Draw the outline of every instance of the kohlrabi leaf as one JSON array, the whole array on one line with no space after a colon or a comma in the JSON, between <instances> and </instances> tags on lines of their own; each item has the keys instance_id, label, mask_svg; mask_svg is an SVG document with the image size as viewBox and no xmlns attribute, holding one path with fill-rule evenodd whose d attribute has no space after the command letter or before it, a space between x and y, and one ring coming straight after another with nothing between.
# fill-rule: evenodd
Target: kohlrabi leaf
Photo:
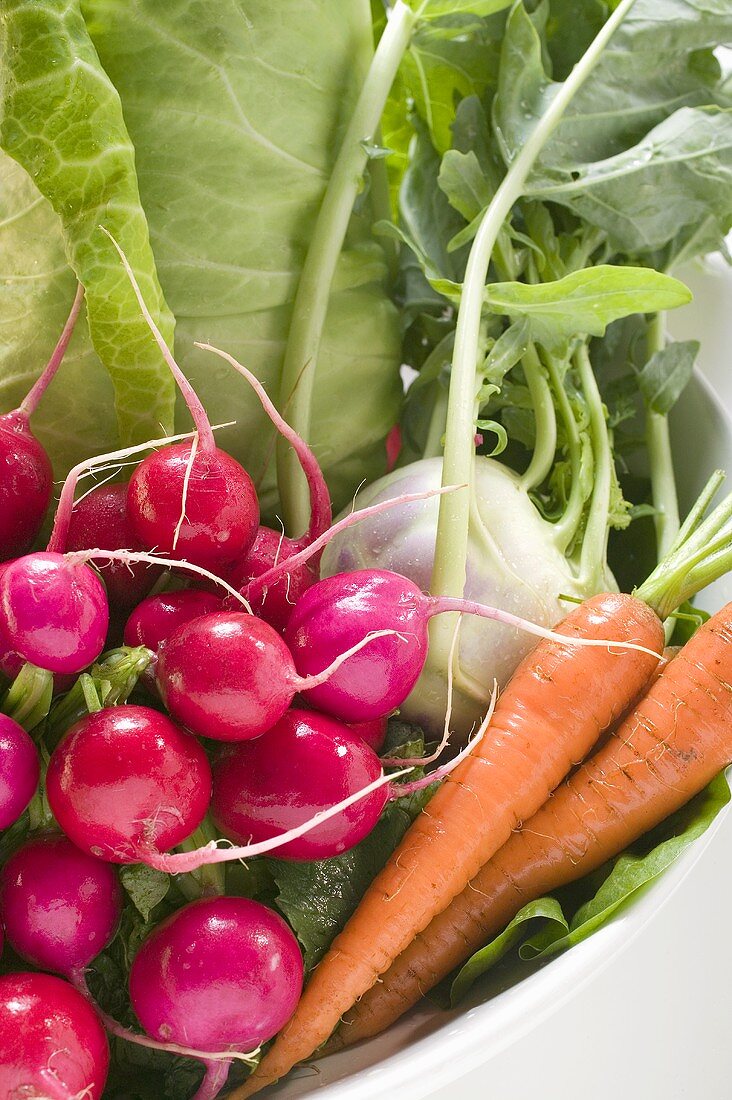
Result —
<instances>
[{"instance_id":1,"label":"kohlrabi leaf","mask_svg":"<svg viewBox=\"0 0 732 1100\"><path fill-rule=\"evenodd\" d=\"M550 348L578 334L602 336L608 324L628 314L672 309L691 301L691 293L681 282L669 276L643 268L599 265L572 273L557 281L539 284L511 283L488 284L485 291L485 304L491 311L529 320L534 338Z\"/></svg>"},{"instance_id":2,"label":"kohlrabi leaf","mask_svg":"<svg viewBox=\"0 0 732 1100\"><path fill-rule=\"evenodd\" d=\"M609 159L588 164L577 163L545 173L531 184L528 192L568 207L581 218L605 231L613 247L630 255L661 249L681 233L687 225L697 226L712 218L713 226L707 225L707 232L713 232L715 243L722 240L732 224L732 109L706 108L682 108L659 124L635 146Z\"/></svg>"},{"instance_id":3,"label":"kohlrabi leaf","mask_svg":"<svg viewBox=\"0 0 732 1100\"><path fill-rule=\"evenodd\" d=\"M480 16L488 16L505 9L511 5L512 0L429 0L425 3L420 0L412 0L411 6L419 10L422 20L433 20L447 15L464 14L472 14Z\"/></svg>"},{"instance_id":4,"label":"kohlrabi leaf","mask_svg":"<svg viewBox=\"0 0 732 1100\"><path fill-rule=\"evenodd\" d=\"M695 361L700 346L697 340L673 342L653 355L637 376L638 387L648 408L664 416L670 411L691 379Z\"/></svg>"},{"instance_id":5,"label":"kohlrabi leaf","mask_svg":"<svg viewBox=\"0 0 732 1100\"><path fill-rule=\"evenodd\" d=\"M438 183L441 171L441 162L431 143L425 125L417 123L408 170L404 177L399 197L400 217L403 230L411 242L423 269L433 282L437 276L453 280L461 276L462 266L457 256L448 251L449 242L465 223L456 208L456 204L448 199Z\"/></svg>"},{"instance_id":6,"label":"kohlrabi leaf","mask_svg":"<svg viewBox=\"0 0 732 1100\"><path fill-rule=\"evenodd\" d=\"M150 309L167 339L172 339L173 323L158 283L145 216L141 206L135 170L135 153L126 128L118 93L101 67L76 0L40 0L32 5L16 0L7 0L0 29L4 69L0 106L0 146L24 168L56 213L66 259L85 288L87 315L94 349L113 379L120 436L124 442L139 442L173 428L174 382L146 325L112 243L99 229L102 224L121 243L137 276ZM24 262L31 268L35 242L27 238L28 255ZM46 320L41 312L33 320L38 327ZM40 241L41 252L47 251L47 242Z\"/></svg>"},{"instance_id":7,"label":"kohlrabi leaf","mask_svg":"<svg viewBox=\"0 0 732 1100\"><path fill-rule=\"evenodd\" d=\"M686 806L638 841L611 863L562 892L561 902L555 897L544 897L525 905L502 933L474 955L461 969L452 987L453 1003L462 997L472 983L505 956L530 929L528 922L535 918L543 918L542 926L520 948L513 964L516 974L520 974L521 963L543 958L578 943L609 921L617 911L657 878L700 837L730 800L730 788L725 775L721 774Z\"/></svg>"}]
</instances>

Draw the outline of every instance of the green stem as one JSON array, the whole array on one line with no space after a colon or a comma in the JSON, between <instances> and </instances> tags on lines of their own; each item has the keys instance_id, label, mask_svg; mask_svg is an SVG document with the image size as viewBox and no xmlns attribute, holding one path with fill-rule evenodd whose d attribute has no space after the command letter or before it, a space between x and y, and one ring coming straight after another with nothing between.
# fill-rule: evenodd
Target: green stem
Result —
<instances>
[{"instance_id":1,"label":"green stem","mask_svg":"<svg viewBox=\"0 0 732 1100\"><path fill-rule=\"evenodd\" d=\"M673 464L668 420L666 416L649 409L646 413L646 440L649 458L652 500L656 513L654 517L658 560L664 557L672 545L679 531L680 523L678 499ZM664 315L660 313L655 315L649 326L648 337L648 357L661 350L665 345Z\"/></svg>"},{"instance_id":2,"label":"green stem","mask_svg":"<svg viewBox=\"0 0 732 1100\"><path fill-rule=\"evenodd\" d=\"M594 69L606 45L632 6L635 0L621 0L584 55L559 89L509 168L480 224L469 254L458 315L449 397L449 408L443 469L443 484L467 484L466 488L441 499L431 591L435 594L459 597L464 589L470 507L470 487L474 455L473 424L474 386L484 291L491 256L502 225L522 193L532 167L573 97ZM445 629L449 632L453 624L446 623Z\"/></svg>"},{"instance_id":3,"label":"green stem","mask_svg":"<svg viewBox=\"0 0 732 1100\"><path fill-rule=\"evenodd\" d=\"M371 189L371 207L375 223L383 221L388 222L392 221L392 212L386 158L380 157L371 162L370 167ZM399 270L399 245L396 239L386 235L381 238L381 245L385 256L390 279L392 283L396 280ZM380 126L375 133L375 144L381 147L383 142Z\"/></svg>"},{"instance_id":4,"label":"green stem","mask_svg":"<svg viewBox=\"0 0 732 1100\"><path fill-rule=\"evenodd\" d=\"M594 486L580 555L580 583L584 589L587 585L597 590L603 586L608 534L608 519L612 481L612 456L603 404L589 357L587 346L583 343L575 354L575 363L579 373L582 387L589 408L591 436L595 469Z\"/></svg>"},{"instance_id":5,"label":"green stem","mask_svg":"<svg viewBox=\"0 0 732 1100\"><path fill-rule=\"evenodd\" d=\"M223 864L208 864L178 876L176 883L188 900L196 900L201 897L222 896L225 892L225 868ZM213 840L219 839L219 835L208 815L190 837L178 846L178 851L191 852L203 847Z\"/></svg>"},{"instance_id":6,"label":"green stem","mask_svg":"<svg viewBox=\"0 0 732 1100\"><path fill-rule=\"evenodd\" d=\"M557 441L557 427L555 407L550 388L534 345L530 343L522 360L522 364L533 406L536 434L534 450L529 466L521 478L521 486L527 492L541 484L549 474L554 463Z\"/></svg>"},{"instance_id":7,"label":"green stem","mask_svg":"<svg viewBox=\"0 0 732 1100\"><path fill-rule=\"evenodd\" d=\"M445 431L448 403L448 393L441 385L432 411L426 442L423 453L423 458L429 458L441 456L443 452L443 438Z\"/></svg>"},{"instance_id":8,"label":"green stem","mask_svg":"<svg viewBox=\"0 0 732 1100\"><path fill-rule=\"evenodd\" d=\"M586 499L585 484L588 477L592 477L593 469L587 469L588 462L591 463L591 453L583 454L582 438L563 381L556 357L546 355L545 362L566 436L571 472L571 488L563 515L554 525L555 542L562 552L566 552L579 527Z\"/></svg>"},{"instance_id":9,"label":"green stem","mask_svg":"<svg viewBox=\"0 0 732 1100\"><path fill-rule=\"evenodd\" d=\"M292 319L284 359L279 402L294 430L307 441L310 434L312 398L317 364L333 278L368 157L363 143L373 141L390 90L418 17L402 0L397 0L389 15L386 27L379 42L342 143L316 220L295 296ZM288 446L280 442L278 446L278 483L285 522L290 535L306 530L309 514L309 499L306 485L297 458Z\"/></svg>"},{"instance_id":10,"label":"green stem","mask_svg":"<svg viewBox=\"0 0 732 1100\"><path fill-rule=\"evenodd\" d=\"M23 666L6 693L2 706L4 713L29 731L39 724L48 714L51 705L53 692L53 674L26 662Z\"/></svg>"}]
</instances>

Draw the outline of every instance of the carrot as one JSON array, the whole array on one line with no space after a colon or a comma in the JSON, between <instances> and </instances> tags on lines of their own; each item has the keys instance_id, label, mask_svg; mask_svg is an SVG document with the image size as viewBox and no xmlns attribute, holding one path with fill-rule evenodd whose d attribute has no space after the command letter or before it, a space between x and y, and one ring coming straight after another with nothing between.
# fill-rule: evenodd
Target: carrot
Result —
<instances>
[{"instance_id":1,"label":"carrot","mask_svg":"<svg viewBox=\"0 0 732 1100\"><path fill-rule=\"evenodd\" d=\"M494 935L501 931L526 903L586 875L616 855L691 799L732 759L732 686L729 674L732 657L732 603L728 605L698 631L599 750L549 798L547 802L480 871L461 894L408 947L378 982L348 1014L328 1045L329 1053L381 1032Z\"/></svg>"},{"instance_id":2,"label":"carrot","mask_svg":"<svg viewBox=\"0 0 732 1100\"><path fill-rule=\"evenodd\" d=\"M519 823L534 815L575 763L580 762L604 730L613 725L648 680L657 662L649 654L544 641L522 662L497 705L490 727L477 748L444 782L363 897L359 907L312 975L295 1014L252 1076L231 1098L242 1100L288 1072L299 1061L308 1057L328 1038L342 1016L425 927L459 894L482 866L503 846ZM574 609L557 629L569 637L591 637L639 643L661 654L664 630L656 613L634 597L615 593L593 597Z\"/></svg>"}]
</instances>

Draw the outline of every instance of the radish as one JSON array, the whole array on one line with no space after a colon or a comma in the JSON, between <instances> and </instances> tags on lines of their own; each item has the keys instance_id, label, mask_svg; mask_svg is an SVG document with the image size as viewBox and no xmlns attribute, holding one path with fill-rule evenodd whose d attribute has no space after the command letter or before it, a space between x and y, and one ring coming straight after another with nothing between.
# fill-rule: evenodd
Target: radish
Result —
<instances>
[{"instance_id":1,"label":"radish","mask_svg":"<svg viewBox=\"0 0 732 1100\"><path fill-rule=\"evenodd\" d=\"M124 631L124 644L130 646L145 646L155 654L159 646L173 634L178 627L202 615L222 610L224 601L209 592L196 589L181 589L148 597L133 610L128 619Z\"/></svg>"},{"instance_id":2,"label":"radish","mask_svg":"<svg viewBox=\"0 0 732 1100\"><path fill-rule=\"evenodd\" d=\"M124 548L135 550L144 548L133 532L127 514L127 484L99 485L75 503L70 516L65 548L70 551L97 548L113 550ZM162 568L139 563L127 565L113 561L104 568L103 576L110 605L116 610L128 612L143 600L163 572Z\"/></svg>"},{"instance_id":3,"label":"radish","mask_svg":"<svg viewBox=\"0 0 732 1100\"><path fill-rule=\"evenodd\" d=\"M0 618L3 623L4 645L23 660L55 673L78 673L93 662L101 653L106 637L109 618L109 610L104 586L95 572L86 565L67 561L62 554L51 552L39 552L18 558L7 564L0 574Z\"/></svg>"},{"instance_id":4,"label":"radish","mask_svg":"<svg viewBox=\"0 0 732 1100\"><path fill-rule=\"evenodd\" d=\"M134 274L123 251L108 231L103 229L117 251L146 321L173 375L190 411L197 433L192 443L173 444L153 453L143 460L131 477L128 488L127 505L130 524L143 545L162 553L177 555L207 568L219 568L242 558L251 548L258 527L259 507L253 482L241 465L216 446L211 426L202 403L173 357L147 307Z\"/></svg>"},{"instance_id":5,"label":"radish","mask_svg":"<svg viewBox=\"0 0 732 1100\"><path fill-rule=\"evenodd\" d=\"M388 727L388 721L386 716L361 722L347 723L349 729L366 743L373 751L378 753L382 748L386 739Z\"/></svg>"},{"instance_id":6,"label":"radish","mask_svg":"<svg viewBox=\"0 0 732 1100\"><path fill-rule=\"evenodd\" d=\"M26 732L16 721L4 714L0 714L0 829L6 829L16 821L28 806L37 788L40 776L40 762L38 752L34 743Z\"/></svg>"},{"instance_id":7,"label":"radish","mask_svg":"<svg viewBox=\"0 0 732 1100\"><path fill-rule=\"evenodd\" d=\"M70 313L55 349L40 377L17 409L0 417L0 562L26 552L31 546L39 534L51 499L53 474L50 461L43 447L30 430L29 421L62 361L69 343L82 305L83 289L79 284Z\"/></svg>"},{"instance_id":8,"label":"radish","mask_svg":"<svg viewBox=\"0 0 732 1100\"><path fill-rule=\"evenodd\" d=\"M239 844L271 838L301 824L356 791L369 785L383 773L380 760L364 741L342 723L312 711L290 709L263 738L226 747L217 758L213 771L212 817L225 836ZM386 787L381 787L316 829L278 849L279 858L295 860L327 859L354 846L373 829L389 797Z\"/></svg>"},{"instance_id":9,"label":"radish","mask_svg":"<svg viewBox=\"0 0 732 1100\"><path fill-rule=\"evenodd\" d=\"M0 1095L8 1100L36 1097L43 1100L100 1100L105 1086L109 1065L109 1050L104 1030L95 1012L81 994L60 978L39 973L17 973L0 976Z\"/></svg>"},{"instance_id":10,"label":"radish","mask_svg":"<svg viewBox=\"0 0 732 1100\"><path fill-rule=\"evenodd\" d=\"M195 901L178 910L151 933L136 955L131 968L129 986L132 1005L145 1031L156 1038L181 1042L209 1051L253 1050L277 1033L294 1012L302 989L303 963L296 939L282 918L260 903L243 898L227 897ZM230 1062L208 1062L208 1073L194 1100L213 1100L225 1083Z\"/></svg>"},{"instance_id":11,"label":"radish","mask_svg":"<svg viewBox=\"0 0 732 1100\"><path fill-rule=\"evenodd\" d=\"M297 693L328 679L341 664L361 649L370 646L376 637L367 630L314 678L298 676L290 651L279 633L260 618L240 612L225 611L201 616L180 627L160 646L156 671L156 682L162 698L174 719L198 735L222 741L238 741L261 736L281 718Z\"/></svg>"},{"instance_id":12,"label":"radish","mask_svg":"<svg viewBox=\"0 0 732 1100\"><path fill-rule=\"evenodd\" d=\"M211 797L211 771L205 752L197 741L156 710L134 705L123 705L92 713L75 724L52 753L47 774L47 796L52 811L65 834L82 850L110 862L125 863L145 861L148 854L173 848L192 834L204 818Z\"/></svg>"},{"instance_id":13,"label":"radish","mask_svg":"<svg viewBox=\"0 0 732 1100\"><path fill-rule=\"evenodd\" d=\"M327 485L315 456L308 445L283 419L256 376L229 354L205 343L195 343L198 348L210 351L224 359L245 378L257 395L265 412L280 434L290 445L297 456L306 479L310 497L310 520L306 532L298 539L292 539L268 527L260 526L253 544L247 555L235 564L227 578L238 588L245 588L250 581L264 574L278 562L288 560L310 545L329 528L332 518L331 504ZM253 609L259 616L279 630L283 630L295 603L301 594L318 579L319 553L307 562L290 571L264 589L259 589L250 602Z\"/></svg>"},{"instance_id":14,"label":"radish","mask_svg":"<svg viewBox=\"0 0 732 1100\"><path fill-rule=\"evenodd\" d=\"M123 899L122 890L113 867L82 851L63 835L44 835L30 840L12 855L0 872L0 911L8 941L16 953L39 968L53 971L72 979L82 972L111 941L121 918Z\"/></svg>"}]
</instances>

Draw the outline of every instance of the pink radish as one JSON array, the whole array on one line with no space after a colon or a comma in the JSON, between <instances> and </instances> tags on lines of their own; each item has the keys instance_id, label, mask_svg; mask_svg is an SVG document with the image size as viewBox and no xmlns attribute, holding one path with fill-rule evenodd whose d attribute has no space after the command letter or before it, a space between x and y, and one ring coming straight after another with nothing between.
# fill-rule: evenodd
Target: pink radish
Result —
<instances>
[{"instance_id":1,"label":"pink radish","mask_svg":"<svg viewBox=\"0 0 732 1100\"><path fill-rule=\"evenodd\" d=\"M62 361L72 335L82 305L83 288L78 285L72 308L60 338L46 367L18 409L0 417L0 561L25 553L38 536L50 502L52 490L52 471L50 461L44 449L30 430L29 421Z\"/></svg>"},{"instance_id":2,"label":"pink radish","mask_svg":"<svg viewBox=\"0 0 732 1100\"><path fill-rule=\"evenodd\" d=\"M102 651L108 627L109 613L105 589L95 572L87 566L67 561L61 553L39 552L18 558L7 564L0 574L0 618L3 623L4 645L23 660L57 673L78 673L94 661Z\"/></svg>"},{"instance_id":3,"label":"pink radish","mask_svg":"<svg viewBox=\"0 0 732 1100\"><path fill-rule=\"evenodd\" d=\"M37 788L40 775L40 764L38 752L34 743L24 729L10 717L0 713L0 829L8 828L20 817L30 802Z\"/></svg>"},{"instance_id":4,"label":"pink radish","mask_svg":"<svg viewBox=\"0 0 732 1100\"><path fill-rule=\"evenodd\" d=\"M349 729L366 743L373 751L378 753L382 748L386 739L388 726L388 721L386 716L361 722L347 723Z\"/></svg>"},{"instance_id":5,"label":"pink radish","mask_svg":"<svg viewBox=\"0 0 732 1100\"><path fill-rule=\"evenodd\" d=\"M144 645L154 653L180 626L206 614L222 610L224 601L209 592L196 589L181 589L176 591L151 596L141 602L132 612L127 621L124 632L124 644L130 646Z\"/></svg>"},{"instance_id":6,"label":"pink radish","mask_svg":"<svg viewBox=\"0 0 732 1100\"><path fill-rule=\"evenodd\" d=\"M211 426L202 403L178 365L149 312L136 279L124 253L112 236L104 230L117 251L138 301L143 316L164 357L189 408L198 435L191 443L174 444L151 454L137 467L129 482L127 502L130 524L143 545L160 553L173 554L208 568L225 566L245 556L254 542L259 518L259 507L253 482L241 465L216 446Z\"/></svg>"},{"instance_id":7,"label":"pink radish","mask_svg":"<svg viewBox=\"0 0 732 1100\"><path fill-rule=\"evenodd\" d=\"M497 621L542 638L567 640L564 636L502 610L468 600L424 595L414 583L399 574L384 570L373 569L337 574L318 582L307 591L295 608L284 635L301 676L317 675L337 654L352 645L367 630L386 631L378 641L351 659L320 684L303 690L310 704L347 722L361 722L388 715L406 699L424 667L428 648L428 622L435 615L447 612L461 612ZM578 639L574 644L606 647L620 644L598 639ZM647 650L627 642L621 648Z\"/></svg>"},{"instance_id":8,"label":"pink radish","mask_svg":"<svg viewBox=\"0 0 732 1100\"><path fill-rule=\"evenodd\" d=\"M299 948L292 932L279 916L256 901L235 897L222 897L192 902L176 912L152 932L136 955L131 969L129 986L132 1005L145 1031L157 1039L183 1042L195 1048L218 1052L254 1050L280 1030L294 1011L302 989L303 965ZM198 1100L215 1097L226 1080L227 1062L210 1063L207 1079L197 1096Z\"/></svg>"},{"instance_id":9,"label":"pink radish","mask_svg":"<svg viewBox=\"0 0 732 1100\"><path fill-rule=\"evenodd\" d=\"M373 750L344 724L315 712L291 709L263 738L225 747L216 760L213 771L212 817L224 835L238 844L269 839L299 825L377 779L382 773L381 763ZM386 787L381 787L316 829L278 849L278 858L301 860L330 858L352 847L372 830L388 799Z\"/></svg>"},{"instance_id":10,"label":"pink radish","mask_svg":"<svg viewBox=\"0 0 732 1100\"><path fill-rule=\"evenodd\" d=\"M200 736L226 741L238 741L260 736L273 726L287 710L296 693L316 684L315 680L298 676L289 650L279 634L262 619L240 612L220 612L199 617L180 627L160 646L156 674L158 689L173 718ZM375 640L368 630L345 651L335 656L329 667L321 671L316 679L319 684L363 647L368 648Z\"/></svg>"},{"instance_id":11,"label":"pink radish","mask_svg":"<svg viewBox=\"0 0 732 1100\"><path fill-rule=\"evenodd\" d=\"M298 539L288 538L282 533L260 525L253 544L247 555L235 563L227 578L236 587L243 588L253 579L266 573L278 562L288 560L310 545L329 528L332 518L331 504L327 485L315 456L308 445L284 420L257 378L232 356L206 343L196 343L197 347L210 351L224 359L246 379L257 395L267 415L279 432L290 444L297 455L308 485L310 496L310 520L307 531ZM285 573L265 589L260 589L251 602L254 612L278 629L283 631L296 600L317 579L320 554L316 554L306 563Z\"/></svg>"},{"instance_id":12,"label":"pink radish","mask_svg":"<svg viewBox=\"0 0 732 1100\"><path fill-rule=\"evenodd\" d=\"M19 956L40 968L56 972L70 978L83 971L111 940L118 926L122 911L122 891L113 867L82 851L63 835L43 835L30 840L12 855L0 872L0 912L8 941Z\"/></svg>"},{"instance_id":13,"label":"pink radish","mask_svg":"<svg viewBox=\"0 0 732 1100\"><path fill-rule=\"evenodd\" d=\"M60 978L40 973L18 973L0 976L0 1096L9 1100L38 1097L47 1100L100 1100L105 1086L109 1065L109 1050L104 1030L95 1012L81 994Z\"/></svg>"},{"instance_id":14,"label":"pink radish","mask_svg":"<svg viewBox=\"0 0 732 1100\"><path fill-rule=\"evenodd\" d=\"M74 504L70 517L65 549L72 551L96 548L115 550L122 548L143 550L143 546L133 533L127 514L127 484L100 485ZM102 573L111 607L119 611L128 612L143 600L162 573L162 568L139 563L132 565L113 562L104 568Z\"/></svg>"},{"instance_id":15,"label":"pink radish","mask_svg":"<svg viewBox=\"0 0 732 1100\"><path fill-rule=\"evenodd\" d=\"M75 724L51 755L47 776L47 795L52 812L66 835L82 850L110 862L125 863L145 861L148 854L170 849L189 837L205 817L211 794L211 774L207 756L198 742L159 712L142 706L124 705L92 713Z\"/></svg>"}]
</instances>

